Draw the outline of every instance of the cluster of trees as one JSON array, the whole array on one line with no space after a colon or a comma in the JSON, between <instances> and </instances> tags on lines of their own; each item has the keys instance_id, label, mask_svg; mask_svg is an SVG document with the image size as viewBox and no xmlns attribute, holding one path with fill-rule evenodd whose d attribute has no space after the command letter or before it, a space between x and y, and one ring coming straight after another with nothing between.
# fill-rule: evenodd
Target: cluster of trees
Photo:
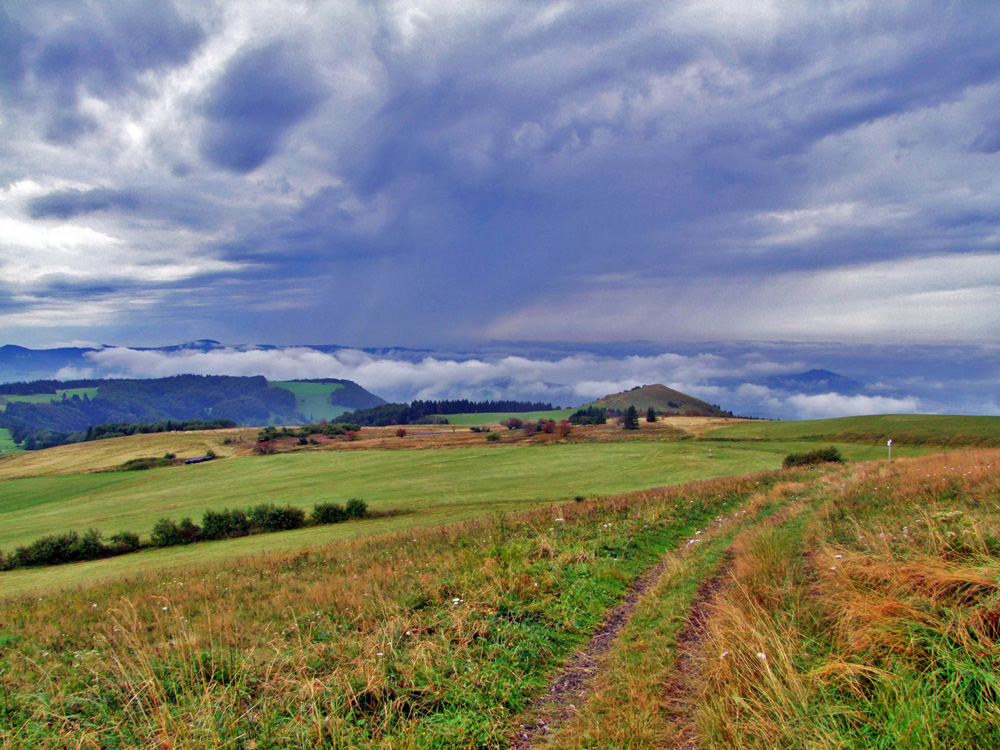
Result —
<instances>
[{"instance_id":1,"label":"cluster of trees","mask_svg":"<svg viewBox=\"0 0 1000 750\"><path fill-rule=\"evenodd\" d=\"M29 545L18 548L9 555L0 554L0 570L53 565L118 556L150 547L165 547L300 528L309 525L324 525L365 518L371 515L364 500L351 498L345 505L331 502L316 504L308 517L304 509L287 506L283 508L272 504L260 504L245 510L239 509L205 512L200 526L187 517L178 522L165 518L159 519L154 525L149 542L143 542L137 534L126 531L115 534L106 542L99 530L91 529L81 535L74 531L42 537Z\"/></svg>"},{"instance_id":2,"label":"cluster of trees","mask_svg":"<svg viewBox=\"0 0 1000 750\"><path fill-rule=\"evenodd\" d=\"M358 410L341 416L343 420L365 426L383 426L428 423L447 424L446 415L469 413L504 413L553 410L553 406L549 403L508 400L484 401L473 401L465 399L433 401L416 400L411 403L401 403L385 404L371 408Z\"/></svg>"},{"instance_id":3,"label":"cluster of trees","mask_svg":"<svg viewBox=\"0 0 1000 750\"><path fill-rule=\"evenodd\" d=\"M300 441L316 435L321 435L332 438L346 435L348 433L356 433L361 429L358 424L343 422L331 423L327 421L313 424L306 424L296 428L267 426L258 431L258 442L267 442L278 439L298 438Z\"/></svg>"},{"instance_id":4,"label":"cluster of trees","mask_svg":"<svg viewBox=\"0 0 1000 750\"><path fill-rule=\"evenodd\" d=\"M83 387L80 383L99 384L95 398L76 395L47 403L10 402L0 416L0 426L9 429L14 440L28 450L128 433L124 425L152 425L148 431L159 431L158 426L174 422L174 429L189 429L175 424L189 422L220 422L227 425L265 423L273 417L288 422L305 421L295 410L295 395L286 389L269 385L264 376L246 377L182 375L148 380L44 381L47 392L73 387ZM33 384L9 384L11 388L31 390Z\"/></svg>"},{"instance_id":5,"label":"cluster of trees","mask_svg":"<svg viewBox=\"0 0 1000 750\"><path fill-rule=\"evenodd\" d=\"M225 419L205 420L196 419L175 421L171 420L153 423L130 423L124 422L96 425L86 429L84 441L97 440L139 434L147 434L180 431L198 431L233 428L238 425L233 419Z\"/></svg>"},{"instance_id":6,"label":"cluster of trees","mask_svg":"<svg viewBox=\"0 0 1000 750\"><path fill-rule=\"evenodd\" d=\"M472 413L505 413L539 411L549 411L554 409L551 403L509 400L497 400L475 401L464 399L454 399L450 400L415 400L410 404L411 408L417 411L423 416Z\"/></svg>"},{"instance_id":7,"label":"cluster of trees","mask_svg":"<svg viewBox=\"0 0 1000 750\"><path fill-rule=\"evenodd\" d=\"M99 387L98 386L107 381L96 379L63 381L55 380L42 380L26 382L4 383L0 385L0 396L9 395L25 396L32 395L55 395L61 390Z\"/></svg>"},{"instance_id":8,"label":"cluster of trees","mask_svg":"<svg viewBox=\"0 0 1000 750\"><path fill-rule=\"evenodd\" d=\"M569 420L572 424L581 425L606 424L608 411L605 407L595 406L580 408L570 416Z\"/></svg>"}]
</instances>

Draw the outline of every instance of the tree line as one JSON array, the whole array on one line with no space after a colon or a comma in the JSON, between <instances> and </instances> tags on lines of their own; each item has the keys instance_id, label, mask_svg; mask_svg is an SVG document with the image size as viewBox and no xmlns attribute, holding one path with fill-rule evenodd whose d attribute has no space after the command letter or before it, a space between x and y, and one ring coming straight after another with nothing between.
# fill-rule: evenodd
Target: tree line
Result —
<instances>
[{"instance_id":1,"label":"tree line","mask_svg":"<svg viewBox=\"0 0 1000 750\"><path fill-rule=\"evenodd\" d=\"M353 498L344 505L332 502L318 503L308 517L305 510L291 506L281 507L266 503L243 509L206 510L199 525L187 517L178 522L168 518L161 518L154 524L149 540L144 542L137 533L126 531L115 533L106 542L101 532L93 528L80 535L76 530L45 536L6 555L0 552L0 570L54 565L113 557L149 548L159 548L301 528L307 526L332 524L371 517L397 514L392 511L371 513L364 500Z\"/></svg>"},{"instance_id":2,"label":"tree line","mask_svg":"<svg viewBox=\"0 0 1000 750\"><path fill-rule=\"evenodd\" d=\"M554 410L552 403L509 400L475 401L464 399L452 400L416 400L410 403L398 403L386 404L341 415L338 419L363 426L384 426L434 422L447 424L446 415L470 413L510 413Z\"/></svg>"}]
</instances>

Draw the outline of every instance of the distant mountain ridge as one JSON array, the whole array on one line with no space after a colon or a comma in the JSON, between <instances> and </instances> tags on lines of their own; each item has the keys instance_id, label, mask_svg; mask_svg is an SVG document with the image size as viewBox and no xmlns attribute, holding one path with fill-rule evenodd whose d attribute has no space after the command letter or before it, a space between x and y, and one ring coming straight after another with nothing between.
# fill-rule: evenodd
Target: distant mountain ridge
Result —
<instances>
[{"instance_id":1,"label":"distant mountain ridge","mask_svg":"<svg viewBox=\"0 0 1000 750\"><path fill-rule=\"evenodd\" d=\"M641 412L645 412L651 407L659 413L679 415L720 416L732 416L732 413L689 395L660 384L654 384L634 388L628 391L609 395L588 404L584 407L598 406L623 412L631 405Z\"/></svg>"},{"instance_id":2,"label":"distant mountain ridge","mask_svg":"<svg viewBox=\"0 0 1000 750\"><path fill-rule=\"evenodd\" d=\"M863 392L865 388L865 384L857 380L823 369L812 369L801 373L776 375L765 379L763 384L772 389L784 390L812 395L834 392L843 395L857 395Z\"/></svg>"}]
</instances>

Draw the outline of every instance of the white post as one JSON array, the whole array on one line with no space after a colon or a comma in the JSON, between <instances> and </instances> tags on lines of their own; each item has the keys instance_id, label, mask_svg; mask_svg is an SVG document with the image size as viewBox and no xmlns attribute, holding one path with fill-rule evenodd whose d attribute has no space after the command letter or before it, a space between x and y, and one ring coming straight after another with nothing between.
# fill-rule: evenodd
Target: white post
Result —
<instances>
[{"instance_id":1,"label":"white post","mask_svg":"<svg viewBox=\"0 0 1000 750\"><path fill-rule=\"evenodd\" d=\"M893 443L892 439L889 439L887 443L888 449L888 458L891 462L891 451L892 443Z\"/></svg>"}]
</instances>

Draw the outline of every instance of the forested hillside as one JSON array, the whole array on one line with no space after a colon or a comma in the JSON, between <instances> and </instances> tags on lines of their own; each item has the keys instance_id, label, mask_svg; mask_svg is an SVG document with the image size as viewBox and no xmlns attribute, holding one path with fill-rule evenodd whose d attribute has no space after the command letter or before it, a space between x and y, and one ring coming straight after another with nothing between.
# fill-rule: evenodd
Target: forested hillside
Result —
<instances>
[{"instance_id":1,"label":"forested hillside","mask_svg":"<svg viewBox=\"0 0 1000 750\"><path fill-rule=\"evenodd\" d=\"M0 414L0 427L10 430L13 439L29 450L128 433L127 425L155 425L161 427L181 429L180 423L199 420L219 426L229 423L242 425L291 424L306 421L296 407L296 395L291 389L269 383L263 376L235 377L212 375L178 375L173 377L142 380L37 381L32 383L10 383L0 386L0 401L6 401L6 407ZM369 406L383 401L351 380L324 381L335 388L339 401L348 407ZM65 393L71 389L87 389L92 392L96 387L96 393Z\"/></svg>"}]
</instances>

